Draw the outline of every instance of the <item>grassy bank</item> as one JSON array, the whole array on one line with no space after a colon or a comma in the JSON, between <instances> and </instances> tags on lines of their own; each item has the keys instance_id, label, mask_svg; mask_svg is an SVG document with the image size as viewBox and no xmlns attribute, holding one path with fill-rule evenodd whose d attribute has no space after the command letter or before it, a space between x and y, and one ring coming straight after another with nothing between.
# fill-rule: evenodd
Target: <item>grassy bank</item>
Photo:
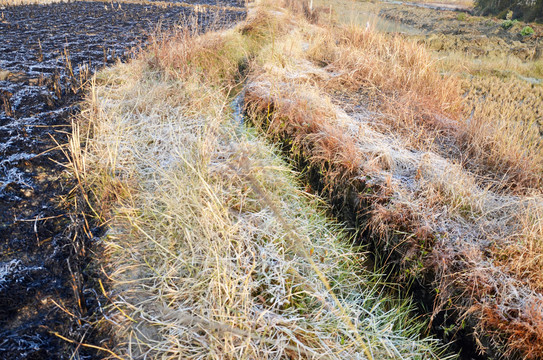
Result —
<instances>
[{"instance_id":1,"label":"grassy bank","mask_svg":"<svg viewBox=\"0 0 543 360\"><path fill-rule=\"evenodd\" d=\"M463 151L471 157L465 157L463 161L472 162L473 151L479 154L486 153L487 163L491 176L512 180L503 182L520 190L539 186L543 162L541 137L543 133L541 114L543 106L543 62L540 40L542 31L541 26L537 24L441 11L393 6L383 7L380 14L388 19L410 24L427 32L423 35L409 36L427 47L431 52L439 72L456 78L461 87L462 105L459 118L468 129L467 133L478 138L470 151ZM521 35L526 28L534 31L533 35ZM478 166L472 166L471 170L478 173Z\"/></svg>"},{"instance_id":2,"label":"grassy bank","mask_svg":"<svg viewBox=\"0 0 543 360\"><path fill-rule=\"evenodd\" d=\"M443 329L444 333L454 333L464 328L470 329L481 352L494 356L540 358L543 354L542 339L543 302L540 273L543 199L540 184L542 162L539 141L528 124L513 124L507 116L514 108L500 118L493 117L501 108L477 107L472 118L463 118L466 102L462 95L462 81L454 76L440 75L439 67L424 47L398 36L384 36L369 30L345 26L335 27L319 24L315 13L309 13L310 22L300 22L255 58L248 82L247 109L252 118L271 138L281 142L304 167L310 182L335 205L337 211L366 231L384 265L394 266L399 279L418 281L434 293L433 316L444 313L456 315L455 327Z\"/></svg>"},{"instance_id":3,"label":"grassy bank","mask_svg":"<svg viewBox=\"0 0 543 360\"><path fill-rule=\"evenodd\" d=\"M278 6L262 3L253 5L246 22L229 31L196 36L185 31L157 36L140 59L101 73L93 87L82 122L82 147L74 146L74 163L82 185L89 191L96 214L111 228L107 240L112 305L109 316L119 345L116 351L124 356L243 358L294 357L426 358L437 356L431 341L417 340L420 326L410 320L405 306L384 298L374 275L363 270L363 257L353 248L337 225L330 224L321 213L314 191L326 198L341 218L360 230L360 241L372 244L379 265L387 266L397 282L417 283L432 294L430 319L449 317L454 321L442 322L442 333L447 339L464 332L486 355L535 359L543 357L543 282L541 276L543 245L543 199L540 182L542 165L539 141L516 128L502 126L483 105L467 119L462 78L444 74L427 48L404 37L379 34L370 28L329 24L330 17L297 1ZM308 182L301 192L291 171L259 134L264 134L290 156ZM245 117L260 131L256 132L241 125L230 109L232 94L243 88Z\"/></svg>"},{"instance_id":4,"label":"grassy bank","mask_svg":"<svg viewBox=\"0 0 543 360\"><path fill-rule=\"evenodd\" d=\"M297 29L293 15L284 9L259 4L250 9L247 21L232 30L198 35L186 31L157 35L139 59L101 72L92 87L79 126L75 127L72 148L74 172L87 194L95 215L109 229L104 240L107 251L102 263L109 282L107 321L117 345L113 352L119 358L222 358L237 359L292 358L366 358L370 359L401 358L417 359L440 358L437 342L419 337L423 324L410 311L409 302L388 299L379 277L365 270L364 257L341 228L323 215L324 205L318 198L301 189L296 176L274 148L253 130L242 124L229 104L246 71L252 71L265 54L275 57L277 40Z\"/></svg>"}]
</instances>

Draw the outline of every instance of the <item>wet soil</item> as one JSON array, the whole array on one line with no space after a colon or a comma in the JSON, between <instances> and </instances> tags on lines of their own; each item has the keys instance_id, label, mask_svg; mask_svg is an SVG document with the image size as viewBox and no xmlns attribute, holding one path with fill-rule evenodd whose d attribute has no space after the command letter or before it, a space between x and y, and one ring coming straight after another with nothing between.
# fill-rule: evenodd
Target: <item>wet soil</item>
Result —
<instances>
[{"instance_id":1,"label":"wet soil","mask_svg":"<svg viewBox=\"0 0 543 360\"><path fill-rule=\"evenodd\" d=\"M191 8L176 6L172 7L104 2L75 2L49 5L32 5L0 8L0 359L69 359L74 353L78 359L103 358L97 351L61 339L58 335L74 341L108 347L108 338L102 334L96 334L90 324L100 317L100 309L106 302L100 295L95 266L92 261L99 249L100 229L90 224L78 212L85 206L77 197L76 184L63 165L67 162L64 145L71 130L70 122L78 110L77 102L85 88L85 80L97 69L134 54L132 49L144 43L147 34L160 27L175 26L193 16L197 18L200 27L229 25L245 16L243 11L201 11L195 14ZM221 1L221 5L240 6L238 1ZM217 5L203 0L199 4Z\"/></svg>"}]
</instances>

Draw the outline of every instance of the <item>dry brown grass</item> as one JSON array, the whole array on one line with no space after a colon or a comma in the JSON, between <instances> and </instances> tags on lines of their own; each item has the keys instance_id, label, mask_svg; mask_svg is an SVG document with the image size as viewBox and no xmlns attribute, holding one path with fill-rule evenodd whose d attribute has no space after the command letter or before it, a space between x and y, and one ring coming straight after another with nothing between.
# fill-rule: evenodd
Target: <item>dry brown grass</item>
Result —
<instances>
[{"instance_id":1,"label":"dry brown grass","mask_svg":"<svg viewBox=\"0 0 543 360\"><path fill-rule=\"evenodd\" d=\"M537 179L540 175L537 156L517 142L518 137L499 139L495 128L484 123L467 124L454 119L460 99L457 84L453 79L441 77L422 48L396 37L392 39L373 33L371 29L329 28L299 21L300 25L262 51L252 64L247 96L248 108L254 121L267 131L271 137L287 144L294 156L305 159L309 173L317 176L331 200L360 215L357 220L368 226L378 250L384 259L395 262L413 277L431 280L426 284L436 289L436 312L452 305L462 313L474 327L481 351L490 346L505 356L521 355L533 359L542 357L543 325L540 261L543 199ZM366 100L355 104L345 100L345 93L358 92L357 98ZM462 156L470 156L475 173L467 171ZM515 183L524 188L522 192L510 190ZM336 96L341 88L343 97ZM506 135L515 134L508 128ZM486 116L481 109L478 116Z\"/></svg>"},{"instance_id":2,"label":"dry brown grass","mask_svg":"<svg viewBox=\"0 0 543 360\"><path fill-rule=\"evenodd\" d=\"M246 109L253 122L305 164L307 173L322 186L322 193L367 231L385 266L394 263L401 270L399 279L415 278L436 291L435 312L454 307L474 330L482 352L488 347L504 356L543 357L543 284L540 270L543 247L543 198L539 186L540 164L530 127L512 128L506 121L517 112L503 113L503 121L488 123L488 107L477 107L477 97L468 98L476 113L470 121L462 121L461 82L441 74L422 45L355 27L334 27L304 3L288 2L283 6L261 3L251 10L247 22L228 32L198 36L187 31L154 37L149 50L140 60L103 73L85 112L91 135L78 157L82 182L98 201L95 211L112 223L108 242L116 295L111 315L118 328L119 350L128 356L199 357L205 354L213 358L314 357L429 357L434 353L418 341L409 345L415 330L399 325L404 318L388 314L380 298L360 287L368 282L354 271L360 262L331 236L332 230L292 183L287 170L263 141L230 122L227 95L247 76ZM352 302L354 292L368 294ZM498 104L500 94L490 93Z\"/></svg>"},{"instance_id":3,"label":"dry brown grass","mask_svg":"<svg viewBox=\"0 0 543 360\"><path fill-rule=\"evenodd\" d=\"M401 36L388 36L375 31L353 26L344 26L339 28L326 29L322 35L316 35L311 47L308 51L308 59L318 63L328 72L333 72L335 76L326 82L322 87L344 93L356 93L366 98L368 110L387 114L382 120L382 125L388 125L388 130L402 133L407 138L411 139L413 146L427 148L439 132L446 131L451 135L451 121L440 121L444 115L455 114L459 108L460 100L458 83L451 77L445 78L435 71L432 58L423 46L407 41Z\"/></svg>"},{"instance_id":4,"label":"dry brown grass","mask_svg":"<svg viewBox=\"0 0 543 360\"><path fill-rule=\"evenodd\" d=\"M504 186L522 190L539 186L543 167L543 152L541 146L537 109L542 104L538 88L520 79L505 81L494 80L493 84L487 84L488 80L469 79L464 81L449 75L440 75L437 61L422 45L406 40L401 36L390 36L356 27L341 27L340 29L328 30L314 36L307 57L336 75L320 87L337 90L344 95L351 96L353 92L364 98L365 105L369 110L387 114L381 120L382 125L386 124L390 128L381 130L398 132L408 139L413 147L441 152L449 152L451 142L469 156L462 159L471 171L494 173ZM443 150L434 146L446 142L446 146ZM504 86L510 91L504 92Z\"/></svg>"},{"instance_id":5,"label":"dry brown grass","mask_svg":"<svg viewBox=\"0 0 543 360\"><path fill-rule=\"evenodd\" d=\"M101 72L91 90L82 117L84 129L74 129L73 166L97 213L108 225L106 270L111 281L110 306L107 316L118 344L114 352L125 358L287 359L291 358L326 359L353 359L440 358L434 340L419 340L420 324L413 320L405 303L392 301L380 294L381 285L363 267L363 256L346 244L347 239L340 229L323 216L318 199L300 190L291 170L265 141L232 119L228 95L240 76L240 66L277 38L289 34L296 26L284 9L259 7L250 13L247 22L230 31L200 35L184 31L170 36L158 35L140 59Z\"/></svg>"},{"instance_id":6,"label":"dry brown grass","mask_svg":"<svg viewBox=\"0 0 543 360\"><path fill-rule=\"evenodd\" d=\"M541 185L541 173L543 169L543 155L541 137L543 133L541 126L541 108L543 108L543 85L536 83L543 76L541 59L532 59L535 48L526 47L525 51L518 52L516 48L524 45L508 45L498 38L470 40L449 35L432 36L422 42L435 52L434 57L440 60L438 64L440 71L456 77L461 85L463 97L461 120L466 138L464 142L465 159L470 169L475 170L482 164L484 169L493 174L495 179L503 179L503 185L522 191ZM473 53L474 48L479 53Z\"/></svg>"}]
</instances>

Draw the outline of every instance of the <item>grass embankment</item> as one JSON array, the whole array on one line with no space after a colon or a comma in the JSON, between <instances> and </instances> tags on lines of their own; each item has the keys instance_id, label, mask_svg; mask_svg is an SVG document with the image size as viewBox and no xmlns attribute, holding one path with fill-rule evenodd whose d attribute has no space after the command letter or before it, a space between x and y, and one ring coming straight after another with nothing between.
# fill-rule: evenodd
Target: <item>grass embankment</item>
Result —
<instances>
[{"instance_id":1,"label":"grass embankment","mask_svg":"<svg viewBox=\"0 0 543 360\"><path fill-rule=\"evenodd\" d=\"M276 41L301 31L287 10L259 5L251 9L246 22L234 29L197 36L186 31L168 35L158 35L139 59L101 72L93 85L82 116L81 127L75 127L72 148L74 169L80 183L87 192L95 214L109 229L104 241L107 249L103 262L111 287L107 319L117 346L113 351L121 358L204 358L255 359L278 358L386 358L425 359L438 357L436 341L419 339L422 324L414 319L407 302L393 301L382 294L382 285L374 274L364 270L364 256L349 245L348 235L323 215L322 203L315 197L301 190L292 171L264 139L234 118L230 106L231 92L238 84L241 69L262 64L263 54L274 57Z\"/></svg>"},{"instance_id":2,"label":"grass embankment","mask_svg":"<svg viewBox=\"0 0 543 360\"><path fill-rule=\"evenodd\" d=\"M453 333L464 326L474 329L474 338L482 352L510 357L539 358L543 357L543 285L540 271L543 248L543 198L541 194L542 153L540 140L533 133L532 124L505 124L490 117L483 106L464 121L461 83L455 77L441 76L431 55L422 47L399 37L380 35L370 30L348 27L321 26L300 22L279 38L253 61L248 86L248 109L253 119L273 138L285 143L295 158L302 159L308 175L341 211L368 231L383 264L397 264L398 276L421 282L435 294L434 314L445 311L457 314L457 326L445 330Z\"/></svg>"},{"instance_id":3,"label":"grass embankment","mask_svg":"<svg viewBox=\"0 0 543 360\"><path fill-rule=\"evenodd\" d=\"M97 213L111 224L109 240L112 283L116 293L111 317L118 325L119 351L125 354L151 353L171 356L258 357L327 355L336 358L371 352L376 359L388 356L420 357L427 348L419 342L404 342L412 334L410 325L401 325L390 305L372 292L356 258L331 232L311 200L295 189L291 176L260 138L230 122L227 91L236 87L241 70L246 74L246 108L249 118L297 160L316 189L329 198L340 214L361 228L373 244L381 264L395 267L398 280L419 282L434 292L434 315L444 311L455 316L457 325L443 330L453 333L467 326L483 353L535 359L543 356L543 280L541 276L543 245L543 199L540 186L542 155L534 137L527 148L522 132L507 131L482 111L464 122L461 86L456 78L440 75L432 56L421 46L402 37L380 35L369 29L319 23L318 14L295 2L288 9L262 5L253 8L247 22L233 30L196 37L185 35L155 41L142 59L102 73L86 113L89 138L79 161L83 184L94 192ZM329 279L336 301L320 274Z\"/></svg>"}]
</instances>

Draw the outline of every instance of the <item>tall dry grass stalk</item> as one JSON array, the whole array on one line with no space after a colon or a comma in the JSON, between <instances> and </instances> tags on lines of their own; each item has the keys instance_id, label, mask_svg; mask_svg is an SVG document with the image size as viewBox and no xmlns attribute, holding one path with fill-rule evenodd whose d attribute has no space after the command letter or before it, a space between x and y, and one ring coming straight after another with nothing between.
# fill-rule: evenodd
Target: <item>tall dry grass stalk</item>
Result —
<instances>
[{"instance_id":1,"label":"tall dry grass stalk","mask_svg":"<svg viewBox=\"0 0 543 360\"><path fill-rule=\"evenodd\" d=\"M339 226L325 218L320 200L300 189L292 170L282 161L276 150L249 128L232 120L229 93L243 75L240 71L250 58L296 28L287 11L257 7L250 11L247 21L234 30L199 35L183 32L167 37L157 37L140 59L100 72L90 92L72 147L75 167L96 213L107 225L105 269L111 282L109 320L118 344L114 352L124 358L151 358L266 359L270 358L353 359L423 359L440 357L435 341L420 339L421 323L410 314L408 302L392 301L384 295L378 277L364 269L364 256L348 244L348 238Z\"/></svg>"}]
</instances>

